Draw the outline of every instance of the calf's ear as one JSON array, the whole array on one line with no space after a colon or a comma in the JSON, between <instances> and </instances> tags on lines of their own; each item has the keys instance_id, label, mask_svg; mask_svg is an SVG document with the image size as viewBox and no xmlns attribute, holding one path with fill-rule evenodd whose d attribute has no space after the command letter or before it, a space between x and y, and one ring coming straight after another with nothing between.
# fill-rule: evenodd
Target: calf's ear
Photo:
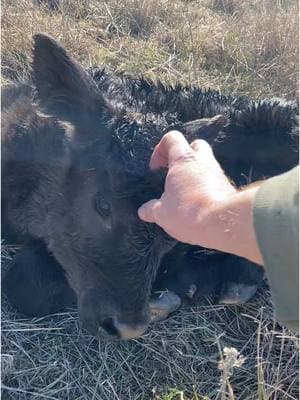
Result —
<instances>
[{"instance_id":1,"label":"calf's ear","mask_svg":"<svg viewBox=\"0 0 300 400\"><path fill-rule=\"evenodd\" d=\"M93 134L91 131L101 120L105 125L105 119L109 120L110 116L109 108L92 79L80 65L52 38L44 34L37 34L34 36L33 59L33 82L36 88L38 104L42 111L49 115L53 115L60 119L73 123L76 126L81 125L86 131L89 127L89 135ZM98 119L97 123L94 119Z\"/></svg>"},{"instance_id":2,"label":"calf's ear","mask_svg":"<svg viewBox=\"0 0 300 400\"><path fill-rule=\"evenodd\" d=\"M185 131L189 137L189 138L193 140L198 139L203 139L207 141L211 144L217 137L220 131L225 127L226 127L229 122L228 116L221 115L217 115L209 118L204 118L192 121L186 122L183 126Z\"/></svg>"}]
</instances>

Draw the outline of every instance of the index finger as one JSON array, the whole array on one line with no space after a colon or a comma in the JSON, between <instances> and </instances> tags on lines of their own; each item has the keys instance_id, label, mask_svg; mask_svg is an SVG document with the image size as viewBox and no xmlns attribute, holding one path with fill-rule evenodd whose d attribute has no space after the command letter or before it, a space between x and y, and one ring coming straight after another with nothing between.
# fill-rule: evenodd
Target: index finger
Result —
<instances>
[{"instance_id":1,"label":"index finger","mask_svg":"<svg viewBox=\"0 0 300 400\"><path fill-rule=\"evenodd\" d=\"M189 144L181 132L177 131L170 131L163 136L159 143L155 147L151 157L150 164L150 169L155 169L167 167L170 167L170 165L182 159L189 158L193 152Z\"/></svg>"}]
</instances>

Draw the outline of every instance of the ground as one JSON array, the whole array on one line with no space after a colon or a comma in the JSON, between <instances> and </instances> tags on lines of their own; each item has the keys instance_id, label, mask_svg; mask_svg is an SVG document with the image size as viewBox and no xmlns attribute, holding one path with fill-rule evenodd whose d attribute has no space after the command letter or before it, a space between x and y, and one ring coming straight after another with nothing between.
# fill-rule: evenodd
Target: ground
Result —
<instances>
[{"instance_id":1,"label":"ground","mask_svg":"<svg viewBox=\"0 0 300 400\"><path fill-rule=\"evenodd\" d=\"M80 331L76 311L36 320L29 320L18 314L2 298L2 399L27 399L111 400L116 399L195 400L236 399L245 400L298 399L298 337L275 322L269 293L266 287L245 307L213 305L208 300L200 307L182 310L164 322L152 325L143 339L122 343L95 340ZM298 9L296 0L127 0L123 1L111 0L60 0L60 10L49 11L48 7L38 7L38 1L20 0L2 0L2 84L28 76L32 34L39 32L46 32L62 42L85 66L104 64L115 70L138 74L172 83L179 81L219 89L227 93L244 94L257 98L281 97L295 100L298 88ZM2 263L6 268L15 249L3 245ZM236 350L245 358L244 362L237 357Z\"/></svg>"}]
</instances>

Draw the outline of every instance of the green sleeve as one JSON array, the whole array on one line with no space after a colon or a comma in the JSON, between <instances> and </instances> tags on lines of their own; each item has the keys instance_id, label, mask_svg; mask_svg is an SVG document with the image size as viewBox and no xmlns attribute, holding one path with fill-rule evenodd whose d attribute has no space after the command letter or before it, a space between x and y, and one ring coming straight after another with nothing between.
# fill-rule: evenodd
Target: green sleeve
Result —
<instances>
[{"instance_id":1,"label":"green sleeve","mask_svg":"<svg viewBox=\"0 0 300 400\"><path fill-rule=\"evenodd\" d=\"M299 166L279 176L269 179L261 185L256 196L253 212L255 233L264 262L266 272L269 282L275 307L275 312L277 320L288 327L293 330L299 330Z\"/></svg>"}]
</instances>

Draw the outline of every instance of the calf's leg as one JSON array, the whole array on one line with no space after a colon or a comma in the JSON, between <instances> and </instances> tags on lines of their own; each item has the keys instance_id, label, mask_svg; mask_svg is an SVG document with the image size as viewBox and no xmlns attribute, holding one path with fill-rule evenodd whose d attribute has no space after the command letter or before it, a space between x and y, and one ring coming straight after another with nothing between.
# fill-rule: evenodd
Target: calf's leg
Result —
<instances>
[{"instance_id":1,"label":"calf's leg","mask_svg":"<svg viewBox=\"0 0 300 400\"><path fill-rule=\"evenodd\" d=\"M12 306L20 312L33 317L37 317L55 313L63 310L76 304L76 298L75 294L68 284L63 270L52 255L48 251L45 245L42 241L32 240L25 245L15 256L9 269L3 278L2 283L2 289Z\"/></svg>"},{"instance_id":2,"label":"calf's leg","mask_svg":"<svg viewBox=\"0 0 300 400\"><path fill-rule=\"evenodd\" d=\"M221 280L222 282L220 292L219 303L228 304L244 304L253 297L257 290L262 285L264 274L264 268L243 258L230 255L225 255L221 270Z\"/></svg>"},{"instance_id":3,"label":"calf's leg","mask_svg":"<svg viewBox=\"0 0 300 400\"><path fill-rule=\"evenodd\" d=\"M243 304L252 298L263 281L264 272L263 268L243 258L228 254L212 251L198 247L178 244L172 252L165 256L153 286L153 291L162 293L160 300L156 307L159 311L160 319L166 318L171 312L175 311L173 306L176 302L176 296L182 301L178 302L178 309L181 302L186 301L195 305L200 303L203 298L209 296L218 303L227 304Z\"/></svg>"}]
</instances>

